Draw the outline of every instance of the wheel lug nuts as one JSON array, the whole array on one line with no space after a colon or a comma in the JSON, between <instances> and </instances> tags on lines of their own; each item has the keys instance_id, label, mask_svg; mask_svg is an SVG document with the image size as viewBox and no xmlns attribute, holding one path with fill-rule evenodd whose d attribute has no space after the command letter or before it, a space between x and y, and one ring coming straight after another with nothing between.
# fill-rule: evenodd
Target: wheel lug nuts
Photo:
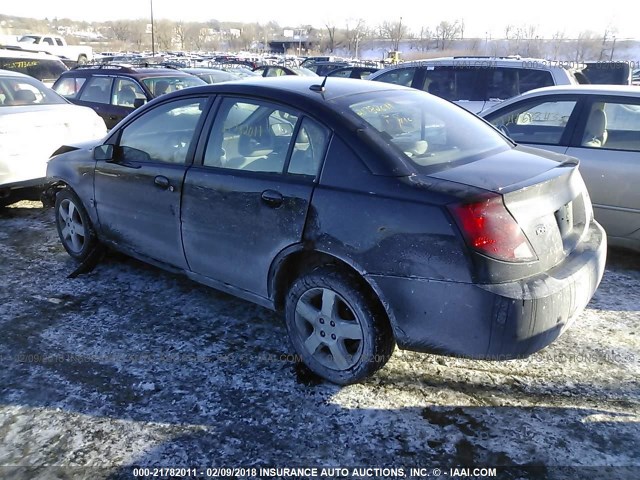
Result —
<instances>
[{"instance_id":1,"label":"wheel lug nuts","mask_svg":"<svg viewBox=\"0 0 640 480\"><path fill-rule=\"evenodd\" d=\"M325 322L326 321L322 318L320 318L319 321L319 323L324 324Z\"/></svg>"},{"instance_id":2,"label":"wheel lug nuts","mask_svg":"<svg viewBox=\"0 0 640 480\"><path fill-rule=\"evenodd\" d=\"M331 321L330 324L332 327L335 327L335 322L333 321Z\"/></svg>"},{"instance_id":3,"label":"wheel lug nuts","mask_svg":"<svg viewBox=\"0 0 640 480\"><path fill-rule=\"evenodd\" d=\"M331 337L333 340L336 340L336 335L334 334L332 334Z\"/></svg>"},{"instance_id":4,"label":"wheel lug nuts","mask_svg":"<svg viewBox=\"0 0 640 480\"><path fill-rule=\"evenodd\" d=\"M326 335L324 331L321 331L320 333L321 337L325 337L325 335Z\"/></svg>"}]
</instances>

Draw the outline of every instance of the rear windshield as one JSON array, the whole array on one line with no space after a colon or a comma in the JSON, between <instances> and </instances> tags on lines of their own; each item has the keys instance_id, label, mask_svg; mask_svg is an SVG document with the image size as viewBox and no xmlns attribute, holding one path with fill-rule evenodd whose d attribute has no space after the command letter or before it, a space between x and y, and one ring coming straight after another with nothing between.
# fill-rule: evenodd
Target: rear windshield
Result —
<instances>
[{"instance_id":1,"label":"rear windshield","mask_svg":"<svg viewBox=\"0 0 640 480\"><path fill-rule=\"evenodd\" d=\"M13 77L0 76L0 107L16 106L21 105L40 105L63 104L69 103L65 99L36 80L28 77Z\"/></svg>"},{"instance_id":2,"label":"rear windshield","mask_svg":"<svg viewBox=\"0 0 640 480\"><path fill-rule=\"evenodd\" d=\"M60 60L54 59L40 59L18 58L12 58L0 57L0 69L10 70L28 75L42 81L46 80L51 81L57 79L68 68Z\"/></svg>"},{"instance_id":3,"label":"rear windshield","mask_svg":"<svg viewBox=\"0 0 640 480\"><path fill-rule=\"evenodd\" d=\"M370 128L366 130L376 143L382 142L407 159L419 171L450 166L457 163L470 161L477 157L511 148L512 144L488 124L465 110L439 98L417 90L404 90L364 93L340 98L335 101L347 102L346 107L356 117L365 121Z\"/></svg>"}]
</instances>

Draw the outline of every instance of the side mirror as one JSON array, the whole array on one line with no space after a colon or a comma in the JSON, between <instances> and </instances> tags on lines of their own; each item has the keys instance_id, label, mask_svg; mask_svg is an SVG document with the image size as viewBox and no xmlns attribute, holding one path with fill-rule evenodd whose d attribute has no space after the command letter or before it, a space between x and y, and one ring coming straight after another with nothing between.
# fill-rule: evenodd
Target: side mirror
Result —
<instances>
[{"instance_id":1,"label":"side mirror","mask_svg":"<svg viewBox=\"0 0 640 480\"><path fill-rule=\"evenodd\" d=\"M100 145L94 148L93 155L94 160L98 161L102 160L103 161L113 161L114 147L110 144L103 144L105 145Z\"/></svg>"},{"instance_id":2,"label":"side mirror","mask_svg":"<svg viewBox=\"0 0 640 480\"><path fill-rule=\"evenodd\" d=\"M134 108L136 108L136 109L140 107L146 103L146 100L142 98L136 98L134 102Z\"/></svg>"}]
</instances>

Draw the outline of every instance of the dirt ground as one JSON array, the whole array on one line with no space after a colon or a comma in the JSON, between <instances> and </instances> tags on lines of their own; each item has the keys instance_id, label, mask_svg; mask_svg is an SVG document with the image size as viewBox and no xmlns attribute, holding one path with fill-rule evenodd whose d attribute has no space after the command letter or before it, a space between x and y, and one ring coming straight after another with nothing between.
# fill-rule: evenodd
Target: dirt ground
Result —
<instances>
[{"instance_id":1,"label":"dirt ground","mask_svg":"<svg viewBox=\"0 0 640 480\"><path fill-rule=\"evenodd\" d=\"M53 211L36 202L24 202L0 211L0 360L0 478L133 478L133 466L197 468L200 476L212 467L379 467L398 468L425 467L445 478L456 478L453 467L537 466L526 475L506 467L499 478L640 478L640 254L610 250L605 279L585 312L557 342L526 360L492 363L397 351L386 367L365 383L342 388L317 381L295 364L280 315L120 255L110 254L93 272L69 280L74 265L59 243L53 221ZM384 475L383 471L368 471L368 479ZM559 467L572 467L571 477Z\"/></svg>"}]
</instances>

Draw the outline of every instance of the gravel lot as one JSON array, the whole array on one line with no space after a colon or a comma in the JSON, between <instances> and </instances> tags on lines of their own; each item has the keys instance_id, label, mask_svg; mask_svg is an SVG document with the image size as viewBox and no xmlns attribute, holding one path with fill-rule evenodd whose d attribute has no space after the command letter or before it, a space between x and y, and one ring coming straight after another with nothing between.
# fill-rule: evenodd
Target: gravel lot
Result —
<instances>
[{"instance_id":1,"label":"gravel lot","mask_svg":"<svg viewBox=\"0 0 640 480\"><path fill-rule=\"evenodd\" d=\"M316 381L294 362L280 315L120 255L110 254L93 272L69 280L74 265L59 243L53 221L53 211L36 202L24 202L0 211L0 355L3 367L0 380L0 478L115 478L132 476L132 465L175 467L249 467L340 466L405 467L443 468L442 478L451 478L450 467L536 465L535 478L569 478L556 467L599 467L572 470L580 478L640 478L640 255L611 250L604 279L592 302L570 330L551 346L526 360L492 363L397 351L387 366L366 383L342 388ZM502 478L519 478L513 470L505 470Z\"/></svg>"}]
</instances>

